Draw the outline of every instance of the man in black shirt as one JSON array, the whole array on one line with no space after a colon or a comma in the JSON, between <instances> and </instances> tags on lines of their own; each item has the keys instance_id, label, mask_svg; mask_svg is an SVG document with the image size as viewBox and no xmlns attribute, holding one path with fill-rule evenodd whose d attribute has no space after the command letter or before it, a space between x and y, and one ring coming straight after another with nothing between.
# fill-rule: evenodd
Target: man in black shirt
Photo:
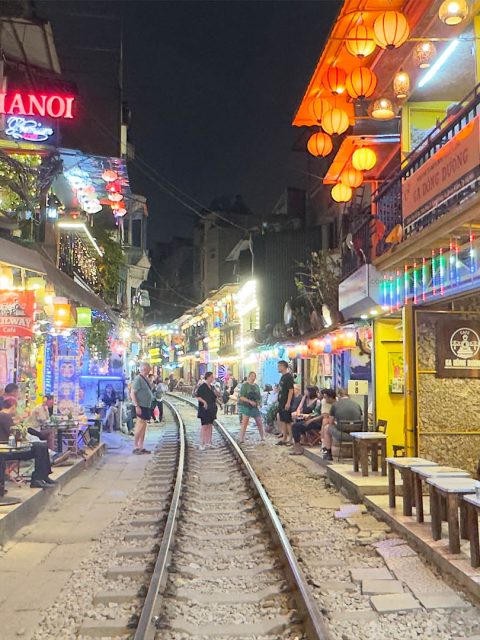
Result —
<instances>
[{"instance_id":1,"label":"man in black shirt","mask_svg":"<svg viewBox=\"0 0 480 640\"><path fill-rule=\"evenodd\" d=\"M287 362L283 360L278 362L278 372L282 374L279 383L278 399L279 413L279 421L282 437L276 444L283 445L290 444L292 439L291 427L292 421L292 401L294 393L294 380L292 375L289 371Z\"/></svg>"}]
</instances>

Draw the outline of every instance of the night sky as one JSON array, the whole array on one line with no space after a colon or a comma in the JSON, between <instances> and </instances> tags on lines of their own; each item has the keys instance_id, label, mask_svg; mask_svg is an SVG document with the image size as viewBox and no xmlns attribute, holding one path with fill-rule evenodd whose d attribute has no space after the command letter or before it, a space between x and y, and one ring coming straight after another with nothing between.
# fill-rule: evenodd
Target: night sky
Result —
<instances>
[{"instance_id":1,"label":"night sky","mask_svg":"<svg viewBox=\"0 0 480 640\"><path fill-rule=\"evenodd\" d=\"M118 85L119 48L122 20L124 27L124 96L132 111L131 137L138 155L156 172L207 207L215 196L240 194L255 214L268 214L286 186L302 186L306 179L298 169L303 165L302 154L292 152L291 148L299 132L291 127L291 119L318 59L325 38L339 7L339 1L224 1L168 2L157 1L93 2L55 2L42 0L36 3L40 13L51 20L66 77L75 81L94 106L114 95ZM134 188L147 196L150 216L150 240L167 240L172 234L189 236L195 216L162 192L154 182L145 178L134 166L131 170Z\"/></svg>"}]
</instances>

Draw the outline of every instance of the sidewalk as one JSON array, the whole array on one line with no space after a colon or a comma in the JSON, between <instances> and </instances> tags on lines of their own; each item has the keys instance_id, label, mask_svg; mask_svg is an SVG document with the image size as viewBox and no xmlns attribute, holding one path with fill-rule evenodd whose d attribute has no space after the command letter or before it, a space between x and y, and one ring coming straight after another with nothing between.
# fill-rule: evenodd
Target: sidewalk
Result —
<instances>
[{"instance_id":1,"label":"sidewalk","mask_svg":"<svg viewBox=\"0 0 480 640\"><path fill-rule=\"evenodd\" d=\"M117 516L122 509L130 493L142 477L151 456L131 456L133 438L118 433L106 434L107 450L104 457L95 461L87 473L81 473L56 490L31 523L18 531L11 541L4 545L0 558L0 610L2 618L1 640L30 639L47 609L54 605L59 595L72 578L74 572L95 544L102 532ZM146 443L151 446L158 438L158 429L149 429ZM82 597L82 588L78 585L78 598Z\"/></svg>"}]
</instances>

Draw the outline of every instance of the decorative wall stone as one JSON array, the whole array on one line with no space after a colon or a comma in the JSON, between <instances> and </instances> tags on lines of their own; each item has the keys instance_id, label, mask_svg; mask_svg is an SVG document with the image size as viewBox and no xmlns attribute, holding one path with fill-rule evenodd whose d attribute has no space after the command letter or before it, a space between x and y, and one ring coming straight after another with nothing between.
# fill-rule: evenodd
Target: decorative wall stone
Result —
<instances>
[{"instance_id":1,"label":"decorative wall stone","mask_svg":"<svg viewBox=\"0 0 480 640\"><path fill-rule=\"evenodd\" d=\"M419 437L419 455L441 463L460 467L474 473L480 457L480 379L466 378L437 378L434 372L436 368L436 344L437 328L446 316L417 314L417 358L418 378L417 401ZM478 311L480 307L480 298L475 296L458 303L454 311ZM461 432L470 432L465 435Z\"/></svg>"}]
</instances>

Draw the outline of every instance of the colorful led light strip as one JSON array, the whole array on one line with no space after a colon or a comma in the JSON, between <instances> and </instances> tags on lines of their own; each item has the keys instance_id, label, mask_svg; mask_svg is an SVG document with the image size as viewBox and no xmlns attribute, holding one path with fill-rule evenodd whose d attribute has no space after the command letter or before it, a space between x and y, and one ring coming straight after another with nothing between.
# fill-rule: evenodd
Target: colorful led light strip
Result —
<instances>
[{"instance_id":1,"label":"colorful led light strip","mask_svg":"<svg viewBox=\"0 0 480 640\"><path fill-rule=\"evenodd\" d=\"M427 276L426 259L424 256L422 259L422 272L421 276L422 284L422 300L424 301L426 300L427 280Z\"/></svg>"},{"instance_id":2,"label":"colorful led light strip","mask_svg":"<svg viewBox=\"0 0 480 640\"><path fill-rule=\"evenodd\" d=\"M436 284L436 266L435 251L433 248L432 251L431 267L432 273L432 290L434 297L436 294L437 287Z\"/></svg>"},{"instance_id":3,"label":"colorful led light strip","mask_svg":"<svg viewBox=\"0 0 480 640\"><path fill-rule=\"evenodd\" d=\"M414 304L417 304L418 300L418 280L417 265L416 260L413 265L413 300Z\"/></svg>"},{"instance_id":4,"label":"colorful led light strip","mask_svg":"<svg viewBox=\"0 0 480 640\"><path fill-rule=\"evenodd\" d=\"M445 258L443 254L443 250L441 247L439 250L439 265L440 287L440 293L443 297L445 290Z\"/></svg>"}]
</instances>

